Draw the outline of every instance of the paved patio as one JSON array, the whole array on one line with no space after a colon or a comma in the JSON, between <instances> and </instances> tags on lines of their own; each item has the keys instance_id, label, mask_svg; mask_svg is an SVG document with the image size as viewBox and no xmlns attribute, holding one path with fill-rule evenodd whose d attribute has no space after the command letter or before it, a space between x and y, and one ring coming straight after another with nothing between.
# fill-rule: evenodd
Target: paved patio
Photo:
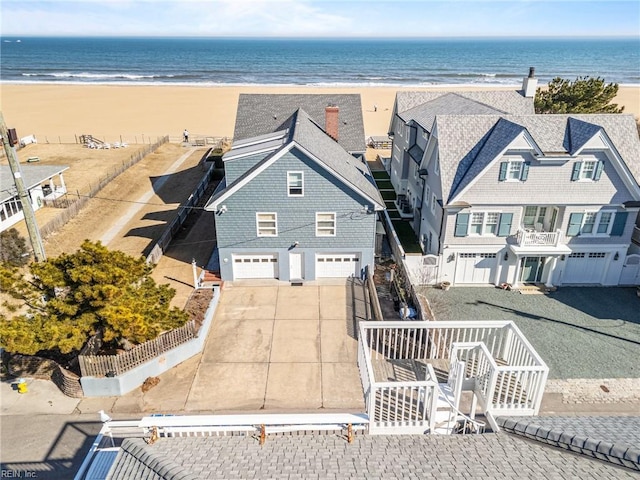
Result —
<instances>
[{"instance_id":1,"label":"paved patio","mask_svg":"<svg viewBox=\"0 0 640 480\"><path fill-rule=\"evenodd\" d=\"M640 378L640 299L633 288L564 287L548 294L524 294L488 287L455 287L446 292L438 289L428 289L427 295L434 308L437 320L513 320L540 354L550 368L549 378L557 379L578 378Z\"/></svg>"}]
</instances>

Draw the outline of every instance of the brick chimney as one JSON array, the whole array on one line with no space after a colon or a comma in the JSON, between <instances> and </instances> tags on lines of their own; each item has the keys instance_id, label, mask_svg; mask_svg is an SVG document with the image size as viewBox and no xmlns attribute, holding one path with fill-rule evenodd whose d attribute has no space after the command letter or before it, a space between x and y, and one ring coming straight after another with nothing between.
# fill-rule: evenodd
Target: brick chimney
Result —
<instances>
[{"instance_id":1,"label":"brick chimney","mask_svg":"<svg viewBox=\"0 0 640 480\"><path fill-rule=\"evenodd\" d=\"M325 109L325 132L335 140L338 141L339 119L339 107L334 105L328 105Z\"/></svg>"},{"instance_id":2,"label":"brick chimney","mask_svg":"<svg viewBox=\"0 0 640 480\"><path fill-rule=\"evenodd\" d=\"M535 68L530 66L529 71L529 75L523 79L522 90L524 96L528 98L534 97L536 92L538 79L535 77Z\"/></svg>"}]
</instances>

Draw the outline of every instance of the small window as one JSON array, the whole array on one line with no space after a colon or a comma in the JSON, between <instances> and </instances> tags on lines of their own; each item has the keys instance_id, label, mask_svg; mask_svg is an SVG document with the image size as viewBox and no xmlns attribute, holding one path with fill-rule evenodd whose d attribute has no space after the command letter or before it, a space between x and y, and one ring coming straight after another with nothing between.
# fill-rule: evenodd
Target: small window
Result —
<instances>
[{"instance_id":1,"label":"small window","mask_svg":"<svg viewBox=\"0 0 640 480\"><path fill-rule=\"evenodd\" d=\"M478 212L472 214L471 219L470 230L470 234L475 235L481 235L483 227L484 219L484 213L476 213Z\"/></svg>"},{"instance_id":2,"label":"small window","mask_svg":"<svg viewBox=\"0 0 640 480\"><path fill-rule=\"evenodd\" d=\"M522 170L523 162L521 161L508 161L507 180L520 180Z\"/></svg>"},{"instance_id":3,"label":"small window","mask_svg":"<svg viewBox=\"0 0 640 480\"><path fill-rule=\"evenodd\" d=\"M473 212L471 215L468 234L471 235L497 235L500 222L500 212Z\"/></svg>"},{"instance_id":4,"label":"small window","mask_svg":"<svg viewBox=\"0 0 640 480\"><path fill-rule=\"evenodd\" d=\"M609 233L611 222L613 216L613 212L601 212L600 217L597 228L597 233L601 234L605 234Z\"/></svg>"},{"instance_id":5,"label":"small window","mask_svg":"<svg viewBox=\"0 0 640 480\"><path fill-rule=\"evenodd\" d=\"M257 229L257 233L258 237L273 237L277 236L277 213L256 213Z\"/></svg>"},{"instance_id":6,"label":"small window","mask_svg":"<svg viewBox=\"0 0 640 480\"><path fill-rule=\"evenodd\" d=\"M336 236L336 214L331 212L317 212L316 215L316 236Z\"/></svg>"},{"instance_id":7,"label":"small window","mask_svg":"<svg viewBox=\"0 0 640 480\"><path fill-rule=\"evenodd\" d=\"M483 233L485 234L496 235L498 227L499 215L497 212L488 212L486 215L486 220Z\"/></svg>"},{"instance_id":8,"label":"small window","mask_svg":"<svg viewBox=\"0 0 640 480\"><path fill-rule=\"evenodd\" d=\"M303 196L303 188L304 176L303 172L287 172L287 176L288 196Z\"/></svg>"},{"instance_id":9,"label":"small window","mask_svg":"<svg viewBox=\"0 0 640 480\"><path fill-rule=\"evenodd\" d=\"M590 180L594 179L595 172L596 166L596 161L583 161L582 164L579 177L582 180Z\"/></svg>"}]
</instances>

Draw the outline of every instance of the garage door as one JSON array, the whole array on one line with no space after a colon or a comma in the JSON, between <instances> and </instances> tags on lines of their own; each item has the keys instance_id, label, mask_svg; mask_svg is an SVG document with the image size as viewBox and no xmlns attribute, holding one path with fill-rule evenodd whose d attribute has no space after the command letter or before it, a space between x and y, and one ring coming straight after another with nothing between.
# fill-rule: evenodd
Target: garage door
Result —
<instances>
[{"instance_id":1,"label":"garage door","mask_svg":"<svg viewBox=\"0 0 640 480\"><path fill-rule=\"evenodd\" d=\"M574 252L567 257L561 280L563 284L600 284L607 265L607 256L606 252Z\"/></svg>"},{"instance_id":2,"label":"garage door","mask_svg":"<svg viewBox=\"0 0 640 480\"><path fill-rule=\"evenodd\" d=\"M234 279L273 278L278 278L278 261L277 254L257 254L253 255L233 255L233 265Z\"/></svg>"},{"instance_id":3,"label":"garage door","mask_svg":"<svg viewBox=\"0 0 640 480\"><path fill-rule=\"evenodd\" d=\"M492 283L494 270L495 272L497 253L459 253L457 257L455 280L455 284L481 284Z\"/></svg>"},{"instance_id":4,"label":"garage door","mask_svg":"<svg viewBox=\"0 0 640 480\"><path fill-rule=\"evenodd\" d=\"M358 254L320 254L316 256L316 278L342 278L352 276L360 277L360 258Z\"/></svg>"}]
</instances>

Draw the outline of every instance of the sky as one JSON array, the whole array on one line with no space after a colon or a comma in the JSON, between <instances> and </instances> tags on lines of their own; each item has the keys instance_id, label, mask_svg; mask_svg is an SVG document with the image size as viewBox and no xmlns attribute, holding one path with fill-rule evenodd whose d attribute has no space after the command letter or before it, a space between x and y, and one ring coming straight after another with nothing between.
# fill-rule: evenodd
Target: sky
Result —
<instances>
[{"instance_id":1,"label":"sky","mask_svg":"<svg viewBox=\"0 0 640 480\"><path fill-rule=\"evenodd\" d=\"M640 0L554 0L550 1L528 0L469 1L451 0L340 0L109 0L44 1L30 0L2 0L0 4L1 36L225 36L284 37L439 37L512 36L640 36Z\"/></svg>"}]
</instances>

